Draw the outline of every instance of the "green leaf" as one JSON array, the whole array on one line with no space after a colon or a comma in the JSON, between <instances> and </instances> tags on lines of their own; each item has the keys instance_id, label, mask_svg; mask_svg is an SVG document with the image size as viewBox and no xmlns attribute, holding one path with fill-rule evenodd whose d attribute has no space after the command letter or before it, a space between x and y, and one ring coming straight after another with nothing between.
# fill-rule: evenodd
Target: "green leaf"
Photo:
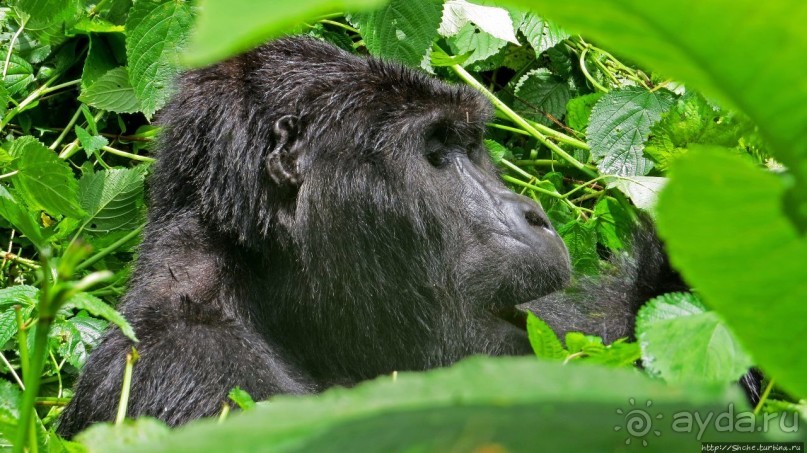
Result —
<instances>
[{"instance_id":1,"label":"green leaf","mask_svg":"<svg viewBox=\"0 0 807 453\"><path fill-rule=\"evenodd\" d=\"M673 103L672 93L663 89L653 92L637 87L629 87L609 92L602 96L593 108L587 130L587 141L591 148L591 153L602 173L615 175L630 176L646 175L653 168L653 163L643 156L643 145L648 136L651 127Z\"/></svg>"},{"instance_id":2,"label":"green leaf","mask_svg":"<svg viewBox=\"0 0 807 453\"><path fill-rule=\"evenodd\" d=\"M330 451L334 452L397 451L478 451L494 448L503 451L585 452L607 450L602 446L624 447L627 438L640 445L642 437L632 438L625 430L627 420L623 414L633 409L630 402L637 401L662 437L646 436L654 452L681 452L700 448L701 439L725 441L742 439L749 441L762 439L761 434L718 431L709 422L700 436L694 421L689 432L672 428L673 413L723 414L731 401L737 404L736 412L746 407L736 392L731 399L721 395L725 390L692 385L685 388L671 387L629 369L611 369L581 364L564 365L529 358L478 358L467 359L453 367L422 373L399 373L395 381L386 376L351 389L335 388L320 395L275 397L268 403L221 424L214 420L196 422L148 444L135 447L134 452L223 451L233 453L251 451Z\"/></svg>"},{"instance_id":3,"label":"green leaf","mask_svg":"<svg viewBox=\"0 0 807 453\"><path fill-rule=\"evenodd\" d=\"M599 258L596 252L596 245L597 239L594 223L583 223L578 220L574 220L558 228L558 232L568 248L574 270L581 273L588 274L596 274L599 268Z\"/></svg>"},{"instance_id":4,"label":"green leaf","mask_svg":"<svg viewBox=\"0 0 807 453\"><path fill-rule=\"evenodd\" d=\"M90 135L85 129L80 126L75 126L75 130L76 136L84 149L90 154L96 152L109 143L105 137L98 135Z\"/></svg>"},{"instance_id":5,"label":"green leaf","mask_svg":"<svg viewBox=\"0 0 807 453\"><path fill-rule=\"evenodd\" d=\"M598 92L581 96L571 99L567 103L566 108L567 112L566 117L566 122L571 128L584 133L589 125L591 113L595 104L599 101L603 94Z\"/></svg>"},{"instance_id":6,"label":"green leaf","mask_svg":"<svg viewBox=\"0 0 807 453\"><path fill-rule=\"evenodd\" d=\"M234 387L228 394L228 398L237 404L242 410L246 410L254 408L256 404L250 394L238 387Z\"/></svg>"},{"instance_id":7,"label":"green leaf","mask_svg":"<svg viewBox=\"0 0 807 453\"><path fill-rule=\"evenodd\" d=\"M209 64L247 50L283 33L309 20L331 13L342 11L356 11L381 5L387 2L380 0L320 0L257 2L253 0L200 0L199 5L199 13L188 51L183 57L187 64L198 66ZM440 20L438 15L438 22L434 24L435 31Z\"/></svg>"},{"instance_id":8,"label":"green leaf","mask_svg":"<svg viewBox=\"0 0 807 453\"><path fill-rule=\"evenodd\" d=\"M663 177L641 176L634 176L627 178L619 178L607 184L607 188L616 188L628 196L636 207L653 212L660 192L667 182L667 178Z\"/></svg>"},{"instance_id":9,"label":"green leaf","mask_svg":"<svg viewBox=\"0 0 807 453\"><path fill-rule=\"evenodd\" d=\"M18 328L14 306L18 305L22 307L23 318L33 310L37 303L38 289L34 287L25 285L18 285L0 289L0 350L2 350L3 346L16 335Z\"/></svg>"},{"instance_id":10,"label":"green leaf","mask_svg":"<svg viewBox=\"0 0 807 453\"><path fill-rule=\"evenodd\" d=\"M533 120L548 126L556 123L549 118L561 121L566 113L566 105L571 97L570 89L566 80L550 73L547 69L539 68L528 72L518 82L515 89L516 98L513 107L517 112Z\"/></svg>"},{"instance_id":11,"label":"green leaf","mask_svg":"<svg viewBox=\"0 0 807 453\"><path fill-rule=\"evenodd\" d=\"M537 357L545 359L563 359L566 354L557 336L548 324L528 311L527 316L527 332L530 343Z\"/></svg>"},{"instance_id":12,"label":"green leaf","mask_svg":"<svg viewBox=\"0 0 807 453\"><path fill-rule=\"evenodd\" d=\"M716 148L698 147L674 162L670 172L670 181L661 195L657 210L659 230L666 242L673 263L699 292L706 303L721 315L761 367L796 397L807 397L807 361L803 360L807 352L807 308L807 240L799 235L782 211L781 197L787 186L779 176L763 171L747 161Z\"/></svg>"},{"instance_id":13,"label":"green leaf","mask_svg":"<svg viewBox=\"0 0 807 453\"><path fill-rule=\"evenodd\" d=\"M55 343L59 353L63 357L72 365L80 369L86 361L91 350L98 345L104 332L108 325L106 321L88 316L85 311L78 315L64 321L55 323L49 333L50 340Z\"/></svg>"},{"instance_id":14,"label":"green leaf","mask_svg":"<svg viewBox=\"0 0 807 453\"><path fill-rule=\"evenodd\" d=\"M138 341L132 328L123 316L113 308L100 299L87 293L82 292L75 295L66 303L65 308L70 309L85 310L96 317L102 318L117 326L125 336L134 341Z\"/></svg>"},{"instance_id":15,"label":"green leaf","mask_svg":"<svg viewBox=\"0 0 807 453\"><path fill-rule=\"evenodd\" d=\"M126 23L126 44L129 74L129 79L137 97L142 112L149 118L166 103L171 93L171 84L178 72L178 57L185 45L193 18L190 4L183 0L137 0L129 13Z\"/></svg>"},{"instance_id":16,"label":"green leaf","mask_svg":"<svg viewBox=\"0 0 807 453\"><path fill-rule=\"evenodd\" d=\"M53 217L62 216L81 218L84 214L77 202L77 182L69 165L58 157L55 152L46 147L33 137L27 136L15 140L11 148L12 155L16 158L15 165L18 172L13 181L15 187L31 209L43 210Z\"/></svg>"},{"instance_id":17,"label":"green leaf","mask_svg":"<svg viewBox=\"0 0 807 453\"><path fill-rule=\"evenodd\" d=\"M39 40L45 43L59 43L65 39L64 28L77 21L82 9L82 3L77 0L13 0L11 3L18 17L25 17L25 31L34 33Z\"/></svg>"},{"instance_id":18,"label":"green leaf","mask_svg":"<svg viewBox=\"0 0 807 453\"><path fill-rule=\"evenodd\" d=\"M741 147L740 141L744 135L753 134L754 127L740 115L722 110L711 105L701 96L696 94L688 94L683 98L678 100L673 108L668 112L664 114L661 120L651 127L651 137L646 144L645 153L652 158L660 170L666 170L674 159L686 152L686 148L691 144L713 145L727 147ZM737 150L745 154L745 148Z\"/></svg>"},{"instance_id":19,"label":"green leaf","mask_svg":"<svg viewBox=\"0 0 807 453\"><path fill-rule=\"evenodd\" d=\"M92 425L86 430L78 434L75 439L92 452L119 452L151 441L158 442L166 437L170 431L163 421L147 417L142 417L135 420L126 420L120 425L109 423L97 423ZM208 449L202 448L196 451L211 451Z\"/></svg>"},{"instance_id":20,"label":"green leaf","mask_svg":"<svg viewBox=\"0 0 807 453\"><path fill-rule=\"evenodd\" d=\"M81 93L79 100L99 109L120 113L134 113L140 110L139 102L129 81L127 70L125 67L119 67L109 71L99 78L88 88Z\"/></svg>"},{"instance_id":21,"label":"green leaf","mask_svg":"<svg viewBox=\"0 0 807 453\"><path fill-rule=\"evenodd\" d=\"M145 166L140 166L133 169L126 169L116 168L83 175L79 182L79 196L82 207L89 215L84 219L87 231L107 233L111 231L135 228L140 220L140 207L142 203Z\"/></svg>"},{"instance_id":22,"label":"green leaf","mask_svg":"<svg viewBox=\"0 0 807 453\"><path fill-rule=\"evenodd\" d=\"M8 92L9 95L14 95L23 91L31 83L35 80L32 65L27 61L13 52L10 57L5 79L2 82Z\"/></svg>"},{"instance_id":23,"label":"green leaf","mask_svg":"<svg viewBox=\"0 0 807 453\"><path fill-rule=\"evenodd\" d=\"M807 9L803 0L783 0L763 3L753 0L662 0L650 2L637 0L614 0L604 9L600 0L507 0L511 4L531 8L574 32L584 34L606 48L613 49L647 67L680 80L719 100L742 109L757 124L771 145L776 158L795 173L797 184L792 187L788 196L788 213L803 231L807 226L807 197L798 194L807 193L807 112L807 84L802 70L807 44Z\"/></svg>"},{"instance_id":24,"label":"green leaf","mask_svg":"<svg viewBox=\"0 0 807 453\"><path fill-rule=\"evenodd\" d=\"M99 79L105 74L111 70L125 64L125 61L121 61L117 56L117 52L112 47L118 45L117 42L123 39L112 37L120 35L104 35L91 34L89 37L89 49L87 58L85 60L81 80L81 89L83 93Z\"/></svg>"},{"instance_id":25,"label":"green leaf","mask_svg":"<svg viewBox=\"0 0 807 453\"><path fill-rule=\"evenodd\" d=\"M484 141L485 145L488 150L490 156L494 163L498 164L505 158L512 159L512 152L504 146L494 140L486 139Z\"/></svg>"},{"instance_id":26,"label":"green leaf","mask_svg":"<svg viewBox=\"0 0 807 453\"><path fill-rule=\"evenodd\" d=\"M467 54L467 58L462 65L467 66L486 59L496 54L507 45L507 41L495 37L482 31L472 24L465 24L456 35L446 40L454 54Z\"/></svg>"},{"instance_id":27,"label":"green leaf","mask_svg":"<svg viewBox=\"0 0 807 453\"><path fill-rule=\"evenodd\" d=\"M570 35L553 23L542 18L534 14L528 13L519 28L534 50L536 55L539 55L545 51L553 47L565 39Z\"/></svg>"},{"instance_id":28,"label":"green leaf","mask_svg":"<svg viewBox=\"0 0 807 453\"><path fill-rule=\"evenodd\" d=\"M645 370L669 382L686 383L698 382L719 384L737 381L753 364L741 346L715 312L708 311L694 295L686 293L671 293L655 298L642 307L637 316L636 323L636 335L642 349L642 360Z\"/></svg>"},{"instance_id":29,"label":"green leaf","mask_svg":"<svg viewBox=\"0 0 807 453\"><path fill-rule=\"evenodd\" d=\"M410 66L419 67L428 50L437 36L437 31L441 18L441 3L434 0L415 1L405 0L393 0L384 7L370 12L353 15L353 19L361 33L368 50L374 55L392 59L402 62Z\"/></svg>"},{"instance_id":30,"label":"green leaf","mask_svg":"<svg viewBox=\"0 0 807 453\"><path fill-rule=\"evenodd\" d=\"M496 38L518 44L512 20L507 10L498 7L479 5L462 0L448 0L443 4L442 21L438 31L440 35L448 37L456 35L465 24L472 23L481 30Z\"/></svg>"},{"instance_id":31,"label":"green leaf","mask_svg":"<svg viewBox=\"0 0 807 453\"><path fill-rule=\"evenodd\" d=\"M0 439L15 439L19 416L19 409L22 398L22 393L17 386L6 380L0 380Z\"/></svg>"},{"instance_id":32,"label":"green leaf","mask_svg":"<svg viewBox=\"0 0 807 453\"><path fill-rule=\"evenodd\" d=\"M594 213L596 217L596 230L599 242L613 250L621 250L625 248L625 244L629 241L631 235L632 221L630 215L615 199L609 198L604 198L595 204Z\"/></svg>"},{"instance_id":33,"label":"green leaf","mask_svg":"<svg viewBox=\"0 0 807 453\"><path fill-rule=\"evenodd\" d=\"M0 185L0 215L10 223L33 243L37 249L42 250L46 244L45 237L40 226L27 210L24 207L4 186Z\"/></svg>"},{"instance_id":34,"label":"green leaf","mask_svg":"<svg viewBox=\"0 0 807 453\"><path fill-rule=\"evenodd\" d=\"M584 358L588 362L613 367L634 367L636 362L641 358L641 350L639 344L635 343L630 343L618 340L612 344L602 349L590 350L586 350L588 356Z\"/></svg>"}]
</instances>

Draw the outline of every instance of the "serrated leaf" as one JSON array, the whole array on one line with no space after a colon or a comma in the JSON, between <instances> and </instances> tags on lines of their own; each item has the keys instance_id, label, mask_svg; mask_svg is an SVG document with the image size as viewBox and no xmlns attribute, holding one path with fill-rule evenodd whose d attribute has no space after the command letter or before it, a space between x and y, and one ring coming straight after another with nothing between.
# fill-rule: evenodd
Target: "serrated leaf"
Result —
<instances>
[{"instance_id":1,"label":"serrated leaf","mask_svg":"<svg viewBox=\"0 0 807 453\"><path fill-rule=\"evenodd\" d=\"M548 359L563 359L566 354L557 336L548 324L528 311L527 316L527 332L530 343L535 353L539 358Z\"/></svg>"},{"instance_id":2,"label":"serrated leaf","mask_svg":"<svg viewBox=\"0 0 807 453\"><path fill-rule=\"evenodd\" d=\"M538 55L551 48L570 36L568 33L553 23L531 13L528 13L519 28L536 53Z\"/></svg>"},{"instance_id":3,"label":"serrated leaf","mask_svg":"<svg viewBox=\"0 0 807 453\"><path fill-rule=\"evenodd\" d=\"M569 251L573 267L575 271L586 274L595 274L599 268L599 258L596 252L596 245L597 239L594 227L594 223L582 223L577 219L562 226L558 229L558 233L564 241Z\"/></svg>"},{"instance_id":4,"label":"serrated leaf","mask_svg":"<svg viewBox=\"0 0 807 453\"><path fill-rule=\"evenodd\" d=\"M84 214L77 201L77 183L69 165L58 157L54 152L46 147L33 137L26 136L15 140L11 148L11 153L15 158L15 166L18 173L13 180L15 187L31 209L43 210L53 217L62 216L81 218Z\"/></svg>"},{"instance_id":5,"label":"serrated leaf","mask_svg":"<svg viewBox=\"0 0 807 453\"><path fill-rule=\"evenodd\" d=\"M122 315L109 305L100 299L87 293L82 292L74 296L66 303L65 308L72 309L84 310L96 317L102 318L118 327L124 335L133 341L137 341L134 330Z\"/></svg>"},{"instance_id":6,"label":"serrated leaf","mask_svg":"<svg viewBox=\"0 0 807 453\"><path fill-rule=\"evenodd\" d=\"M606 366L621 367L633 367L636 362L641 358L641 350L639 344L635 343L630 343L618 341L600 350L594 351L587 351L588 355L586 362L594 363Z\"/></svg>"},{"instance_id":7,"label":"serrated leaf","mask_svg":"<svg viewBox=\"0 0 807 453\"><path fill-rule=\"evenodd\" d=\"M711 383L726 383L738 380L752 365L750 358L716 313L707 311L700 301L693 294L673 293L658 297L650 301L639 311L636 321L636 336L641 346L643 366L651 373L659 376L669 382L688 383L696 382Z\"/></svg>"},{"instance_id":8,"label":"serrated leaf","mask_svg":"<svg viewBox=\"0 0 807 453\"><path fill-rule=\"evenodd\" d=\"M116 168L83 175L79 182L78 192L81 206L88 214L84 220L87 231L108 233L117 230L135 228L140 220L139 213L142 202L145 167L141 166L133 169L126 169Z\"/></svg>"},{"instance_id":9,"label":"serrated leaf","mask_svg":"<svg viewBox=\"0 0 807 453\"><path fill-rule=\"evenodd\" d=\"M89 154L96 152L109 143L105 137L98 135L92 135L80 126L75 126L75 133L82 147Z\"/></svg>"},{"instance_id":10,"label":"serrated leaf","mask_svg":"<svg viewBox=\"0 0 807 453\"><path fill-rule=\"evenodd\" d=\"M129 12L126 24L126 45L128 62L129 78L142 112L149 118L166 103L172 91L171 83L179 71L178 58L185 45L193 19L190 3L183 0L137 0Z\"/></svg>"},{"instance_id":11,"label":"serrated leaf","mask_svg":"<svg viewBox=\"0 0 807 453\"><path fill-rule=\"evenodd\" d=\"M33 243L37 249L42 250L45 246L45 238L39 225L29 212L12 195L6 188L0 185L0 215L10 223Z\"/></svg>"},{"instance_id":12,"label":"serrated leaf","mask_svg":"<svg viewBox=\"0 0 807 453\"><path fill-rule=\"evenodd\" d=\"M419 67L433 41L437 36L437 28L440 24L441 14L440 2L432 0L414 2L409 0L393 0L383 8L370 12L357 14L353 16L369 51L374 55L394 59L414 67Z\"/></svg>"},{"instance_id":13,"label":"serrated leaf","mask_svg":"<svg viewBox=\"0 0 807 453\"><path fill-rule=\"evenodd\" d=\"M120 113L134 113L140 110L139 102L129 81L127 69L124 67L119 67L109 71L99 78L88 88L81 93L79 100L99 109Z\"/></svg>"},{"instance_id":14,"label":"serrated leaf","mask_svg":"<svg viewBox=\"0 0 807 453\"><path fill-rule=\"evenodd\" d=\"M22 398L22 393L18 387L6 380L0 380L0 439L15 439L17 424L18 426L19 409Z\"/></svg>"},{"instance_id":15,"label":"serrated leaf","mask_svg":"<svg viewBox=\"0 0 807 453\"><path fill-rule=\"evenodd\" d=\"M670 171L670 182L661 194L657 211L659 233L665 241L673 263L689 283L696 287L706 303L719 313L753 356L755 363L776 379L777 383L796 397L807 397L807 360L807 343L801 340L807 336L807 242L783 213L782 196L787 188L787 181L719 148L696 147L674 162Z\"/></svg>"},{"instance_id":16,"label":"serrated leaf","mask_svg":"<svg viewBox=\"0 0 807 453\"><path fill-rule=\"evenodd\" d=\"M454 54L467 54L468 56L462 66L468 66L486 59L498 53L502 48L506 46L507 41L499 39L484 32L472 24L465 24L455 36L447 39L448 44Z\"/></svg>"},{"instance_id":17,"label":"serrated leaf","mask_svg":"<svg viewBox=\"0 0 807 453\"><path fill-rule=\"evenodd\" d=\"M443 6L442 21L437 32L446 38L458 33L462 27L469 23L473 24L483 31L499 39L519 45L513 26L513 22L507 10L502 8L472 4L464 0L447 0Z\"/></svg>"},{"instance_id":18,"label":"serrated leaf","mask_svg":"<svg viewBox=\"0 0 807 453\"><path fill-rule=\"evenodd\" d=\"M10 95L5 85L0 85L0 117L2 117L6 114L8 105L10 103L11 99ZM4 161L3 156L0 156L0 167L4 166Z\"/></svg>"},{"instance_id":19,"label":"serrated leaf","mask_svg":"<svg viewBox=\"0 0 807 453\"><path fill-rule=\"evenodd\" d=\"M596 92L570 99L567 103L566 108L566 124L576 131L585 132L589 124L592 109L604 94L600 92Z\"/></svg>"},{"instance_id":20,"label":"serrated leaf","mask_svg":"<svg viewBox=\"0 0 807 453\"><path fill-rule=\"evenodd\" d=\"M659 194L666 184L668 179L664 177L638 176L634 176L629 178L620 178L607 184L607 188L616 188L628 196L636 207L652 212L658 199Z\"/></svg>"},{"instance_id":21,"label":"serrated leaf","mask_svg":"<svg viewBox=\"0 0 807 453\"><path fill-rule=\"evenodd\" d=\"M34 34L41 41L45 43L59 43L65 39L64 28L77 21L82 9L82 3L77 0L12 0L12 4L18 17L25 17L25 30Z\"/></svg>"},{"instance_id":22,"label":"serrated leaf","mask_svg":"<svg viewBox=\"0 0 807 453\"><path fill-rule=\"evenodd\" d=\"M554 123L549 116L560 122L566 113L566 105L571 96L570 90L567 81L552 74L544 68L540 68L528 72L519 81L515 89L516 99L512 107L520 114L548 126Z\"/></svg>"},{"instance_id":23,"label":"serrated leaf","mask_svg":"<svg viewBox=\"0 0 807 453\"><path fill-rule=\"evenodd\" d=\"M593 107L587 132L587 141L591 148L591 154L601 172L607 174L626 176L646 175L653 168L653 162L643 156L644 143L650 133L650 128L673 103L673 94L663 89L653 92L637 87L627 87L606 93Z\"/></svg>"},{"instance_id":24,"label":"serrated leaf","mask_svg":"<svg viewBox=\"0 0 807 453\"><path fill-rule=\"evenodd\" d=\"M8 94L12 96L23 91L31 83L35 80L33 72L33 66L23 58L16 54L12 53L9 60L5 78L2 82L8 92Z\"/></svg>"}]
</instances>

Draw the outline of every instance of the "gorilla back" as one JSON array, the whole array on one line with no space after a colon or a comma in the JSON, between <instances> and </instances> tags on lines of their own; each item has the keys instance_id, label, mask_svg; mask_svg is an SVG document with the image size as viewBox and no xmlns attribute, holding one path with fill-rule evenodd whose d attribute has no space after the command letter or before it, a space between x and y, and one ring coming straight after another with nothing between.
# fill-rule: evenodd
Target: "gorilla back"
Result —
<instances>
[{"instance_id":1,"label":"gorilla back","mask_svg":"<svg viewBox=\"0 0 807 453\"><path fill-rule=\"evenodd\" d=\"M151 181L150 215L135 272L120 309L135 329L140 359L134 367L128 415L151 415L174 425L219 412L229 390L237 385L259 399L280 393L310 393L338 384L347 385L396 370L420 370L447 365L471 354L519 354L531 351L524 332L496 315L563 287L570 277L568 253L539 205L508 190L500 181L481 139L492 109L480 94L464 86L450 86L395 64L353 56L324 43L302 37L276 41L222 64L185 74L179 82L178 93L159 119L164 128ZM113 328L93 352L77 384L74 397L61 418L60 433L71 436L91 423L115 418L126 355L134 344Z\"/></svg>"}]
</instances>

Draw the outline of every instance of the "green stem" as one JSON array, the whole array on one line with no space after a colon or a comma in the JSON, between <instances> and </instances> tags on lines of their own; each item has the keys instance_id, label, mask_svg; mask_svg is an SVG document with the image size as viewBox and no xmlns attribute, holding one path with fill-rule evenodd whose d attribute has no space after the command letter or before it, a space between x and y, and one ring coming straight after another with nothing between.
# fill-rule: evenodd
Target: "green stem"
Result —
<instances>
[{"instance_id":1,"label":"green stem","mask_svg":"<svg viewBox=\"0 0 807 453\"><path fill-rule=\"evenodd\" d=\"M563 162L551 159L534 159L532 160L519 160L515 161L515 164L521 166L549 166L563 164Z\"/></svg>"},{"instance_id":2,"label":"green stem","mask_svg":"<svg viewBox=\"0 0 807 453\"><path fill-rule=\"evenodd\" d=\"M588 70L585 62L586 56L589 50L589 47L585 47L580 54L579 59L579 64L582 71L586 79L597 89L602 92L607 93L609 90L594 79L590 74Z\"/></svg>"},{"instance_id":3,"label":"green stem","mask_svg":"<svg viewBox=\"0 0 807 453\"><path fill-rule=\"evenodd\" d=\"M16 170L2 175L0 175L0 180L3 179L10 177L12 177L19 173L19 172L20 171Z\"/></svg>"},{"instance_id":4,"label":"green stem","mask_svg":"<svg viewBox=\"0 0 807 453\"><path fill-rule=\"evenodd\" d=\"M530 136L528 132L521 129L516 128L504 125L493 123L489 123L488 126L494 128L518 134Z\"/></svg>"},{"instance_id":5,"label":"green stem","mask_svg":"<svg viewBox=\"0 0 807 453\"><path fill-rule=\"evenodd\" d=\"M73 128L78 119L81 114L81 109L78 109L72 117L68 123L57 138L49 147L49 149L54 150L59 146L66 136Z\"/></svg>"},{"instance_id":6,"label":"green stem","mask_svg":"<svg viewBox=\"0 0 807 453\"><path fill-rule=\"evenodd\" d=\"M13 253L0 250L0 257L4 260L8 260L22 265L31 269L38 269L39 267L35 261L28 259L23 258Z\"/></svg>"},{"instance_id":7,"label":"green stem","mask_svg":"<svg viewBox=\"0 0 807 453\"><path fill-rule=\"evenodd\" d=\"M34 407L40 384L40 379L47 350L48 334L54 318L49 312L50 301L44 300L49 296L44 296L40 303L45 306L38 320L34 334L34 347L27 372L24 375L25 388L22 401L18 426L17 444L15 444L15 453L24 451L26 439L29 443L27 446L30 451L35 452L37 448L36 433L32 426L35 422L34 415Z\"/></svg>"},{"instance_id":8,"label":"green stem","mask_svg":"<svg viewBox=\"0 0 807 453\"><path fill-rule=\"evenodd\" d=\"M775 382L775 379L770 379L759 401L754 409L754 415L758 415L765 402L766 402L772 390L773 386Z\"/></svg>"},{"instance_id":9,"label":"green stem","mask_svg":"<svg viewBox=\"0 0 807 453\"><path fill-rule=\"evenodd\" d=\"M522 117L516 113L508 106L500 100L483 86L469 73L465 69L458 65L452 65L451 69L470 86L480 91L484 96L488 98L493 105L507 116L512 121L573 166L594 179L597 175L576 159L547 138L548 137L540 132Z\"/></svg>"},{"instance_id":10,"label":"green stem","mask_svg":"<svg viewBox=\"0 0 807 453\"><path fill-rule=\"evenodd\" d=\"M100 149L109 153L134 160L145 162L153 162L156 160L150 157L137 155L123 151L107 146L104 146Z\"/></svg>"},{"instance_id":11,"label":"green stem","mask_svg":"<svg viewBox=\"0 0 807 453\"><path fill-rule=\"evenodd\" d=\"M318 21L318 22L335 26L351 32L354 33L360 33L358 32L360 31L355 28L345 24L335 21L327 19L322 19Z\"/></svg>"},{"instance_id":12,"label":"green stem","mask_svg":"<svg viewBox=\"0 0 807 453\"><path fill-rule=\"evenodd\" d=\"M507 175L503 175L502 179L509 182L526 188L549 196L560 199L561 195L555 192L550 191L537 186Z\"/></svg>"},{"instance_id":13,"label":"green stem","mask_svg":"<svg viewBox=\"0 0 807 453\"><path fill-rule=\"evenodd\" d=\"M79 271L90 266L119 248L142 232L144 226L141 226L132 231L128 234L117 241L101 250L96 254L76 266L76 271Z\"/></svg>"},{"instance_id":14,"label":"green stem","mask_svg":"<svg viewBox=\"0 0 807 453\"><path fill-rule=\"evenodd\" d=\"M25 27L25 20L22 20L19 25L18 29L13 35L11 40L8 45L8 51L4 63L2 74L2 80L5 81L13 49L15 44Z\"/></svg>"},{"instance_id":15,"label":"green stem","mask_svg":"<svg viewBox=\"0 0 807 453\"><path fill-rule=\"evenodd\" d=\"M118 410L116 415L115 424L117 426L121 425L125 419L128 407L128 402L130 393L133 367L138 358L138 354L134 348L131 349L133 350L126 355L126 363L122 385L121 395Z\"/></svg>"}]
</instances>

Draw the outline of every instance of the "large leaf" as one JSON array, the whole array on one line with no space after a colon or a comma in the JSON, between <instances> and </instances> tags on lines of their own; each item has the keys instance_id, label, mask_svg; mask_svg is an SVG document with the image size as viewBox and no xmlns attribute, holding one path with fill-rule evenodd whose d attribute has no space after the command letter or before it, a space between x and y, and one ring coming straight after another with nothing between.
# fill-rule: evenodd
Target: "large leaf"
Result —
<instances>
[{"instance_id":1,"label":"large leaf","mask_svg":"<svg viewBox=\"0 0 807 453\"><path fill-rule=\"evenodd\" d=\"M98 172L85 174L79 181L79 194L81 206L89 214L84 220L86 225L85 230L92 232L108 232L123 229L130 229L136 226L140 219L139 213L142 202L145 167L141 166L134 169L111 169Z\"/></svg>"},{"instance_id":2,"label":"large leaf","mask_svg":"<svg viewBox=\"0 0 807 453\"><path fill-rule=\"evenodd\" d=\"M770 141L778 158L795 172L799 183L792 190L791 210L801 209L798 219L803 228L807 224L807 162L807 97L807 84L802 70L807 46L807 4L802 0L785 0L762 2L755 0L662 0L649 2L642 0L613 0L605 8L600 0L505 0L511 4L531 8L572 31L583 33L601 44L664 74L674 77L739 108L752 117Z\"/></svg>"},{"instance_id":3,"label":"large leaf","mask_svg":"<svg viewBox=\"0 0 807 453\"><path fill-rule=\"evenodd\" d=\"M11 147L11 153L16 159L15 163L18 173L14 178L14 185L31 209L44 210L53 217L62 215L79 219L84 213L78 204L77 191L77 182L69 165L65 162L59 159L55 152L46 147L33 137L27 136L16 140Z\"/></svg>"},{"instance_id":4,"label":"large leaf","mask_svg":"<svg viewBox=\"0 0 807 453\"><path fill-rule=\"evenodd\" d=\"M672 105L672 96L669 91L663 90L652 92L636 87L630 87L607 93L598 100L592 111L587 132L587 141L591 147L591 153L601 171L606 174L629 176L645 175L652 169L653 163L643 156L643 145L648 136L651 126L660 119L665 110Z\"/></svg>"},{"instance_id":5,"label":"large leaf","mask_svg":"<svg viewBox=\"0 0 807 453\"><path fill-rule=\"evenodd\" d=\"M183 0L137 0L129 13L126 23L126 44L129 74L129 78L144 114L149 117L165 104L171 92L171 83L178 72L178 57L184 46L192 23L191 5Z\"/></svg>"},{"instance_id":6,"label":"large leaf","mask_svg":"<svg viewBox=\"0 0 807 453\"><path fill-rule=\"evenodd\" d=\"M781 197L786 187L785 181L777 175L763 171L745 160L714 147L690 151L672 164L670 181L660 197L657 209L659 230L666 240L673 264L682 271L687 281L697 287L706 304L716 309L727 322L759 365L795 396L807 397L807 341L807 303L807 240L800 236L782 212Z\"/></svg>"},{"instance_id":7,"label":"large leaf","mask_svg":"<svg viewBox=\"0 0 807 453\"><path fill-rule=\"evenodd\" d=\"M186 63L196 66L202 66L247 50L271 38L287 32L293 27L322 15L339 11L356 11L381 5L385 0L322 0L257 2L253 0L201 0L198 17L187 54L184 56Z\"/></svg>"},{"instance_id":8,"label":"large leaf","mask_svg":"<svg viewBox=\"0 0 807 453\"><path fill-rule=\"evenodd\" d=\"M719 433L708 423L702 436L698 436L698 425L693 423L688 430L680 428L674 433L671 414L696 411L700 417L726 412L731 400L719 395L723 392L694 385L683 388L668 387L634 370L542 362L530 357L517 358L472 358L451 368L422 373L400 373L396 381L386 377L350 389L333 389L321 395L305 397L283 396L221 424L213 420L198 422L159 440L131 450L151 453L185 451L333 451L379 452L394 451L540 451L563 452L600 451L622 449L628 440L635 445L646 441L657 451L677 452L698 449L701 440L759 439L759 433ZM633 409L639 409L652 428L642 432L627 425L636 414ZM742 411L742 402L733 412Z\"/></svg>"},{"instance_id":9,"label":"large leaf","mask_svg":"<svg viewBox=\"0 0 807 453\"><path fill-rule=\"evenodd\" d=\"M414 67L418 67L437 36L437 31L441 18L441 4L434 0L413 1L409 0L393 0L383 8L366 13L356 14L353 17L356 22L368 49L372 54L400 61Z\"/></svg>"},{"instance_id":10,"label":"large leaf","mask_svg":"<svg viewBox=\"0 0 807 453\"><path fill-rule=\"evenodd\" d=\"M81 93L79 100L99 109L120 113L133 113L140 110L139 102L129 81L128 73L126 67L118 67L107 72L96 80L92 85Z\"/></svg>"},{"instance_id":11,"label":"large leaf","mask_svg":"<svg viewBox=\"0 0 807 453\"><path fill-rule=\"evenodd\" d=\"M727 383L738 380L753 364L748 356L722 321L715 312L706 310L702 304L694 295L687 293L672 293L655 298L639 311L636 321L636 336L641 346L643 365L646 370L668 381L681 383L702 382Z\"/></svg>"},{"instance_id":12,"label":"large leaf","mask_svg":"<svg viewBox=\"0 0 807 453\"><path fill-rule=\"evenodd\" d=\"M539 55L545 51L553 47L570 36L566 32L556 25L534 14L531 13L526 15L520 26L520 30L533 48L536 54Z\"/></svg>"},{"instance_id":13,"label":"large leaf","mask_svg":"<svg viewBox=\"0 0 807 453\"><path fill-rule=\"evenodd\" d=\"M597 272L599 264L599 258L596 251L596 246L597 238L594 223L583 223L577 219L562 226L558 229L558 233L564 241L569 251L574 270L581 273L593 274Z\"/></svg>"},{"instance_id":14,"label":"large leaf","mask_svg":"<svg viewBox=\"0 0 807 453\"><path fill-rule=\"evenodd\" d=\"M529 118L548 126L561 121L566 113L566 105L572 96L567 81L551 73L546 69L540 68L531 71L524 75L518 82L515 89L515 100L513 107L517 112Z\"/></svg>"}]
</instances>

